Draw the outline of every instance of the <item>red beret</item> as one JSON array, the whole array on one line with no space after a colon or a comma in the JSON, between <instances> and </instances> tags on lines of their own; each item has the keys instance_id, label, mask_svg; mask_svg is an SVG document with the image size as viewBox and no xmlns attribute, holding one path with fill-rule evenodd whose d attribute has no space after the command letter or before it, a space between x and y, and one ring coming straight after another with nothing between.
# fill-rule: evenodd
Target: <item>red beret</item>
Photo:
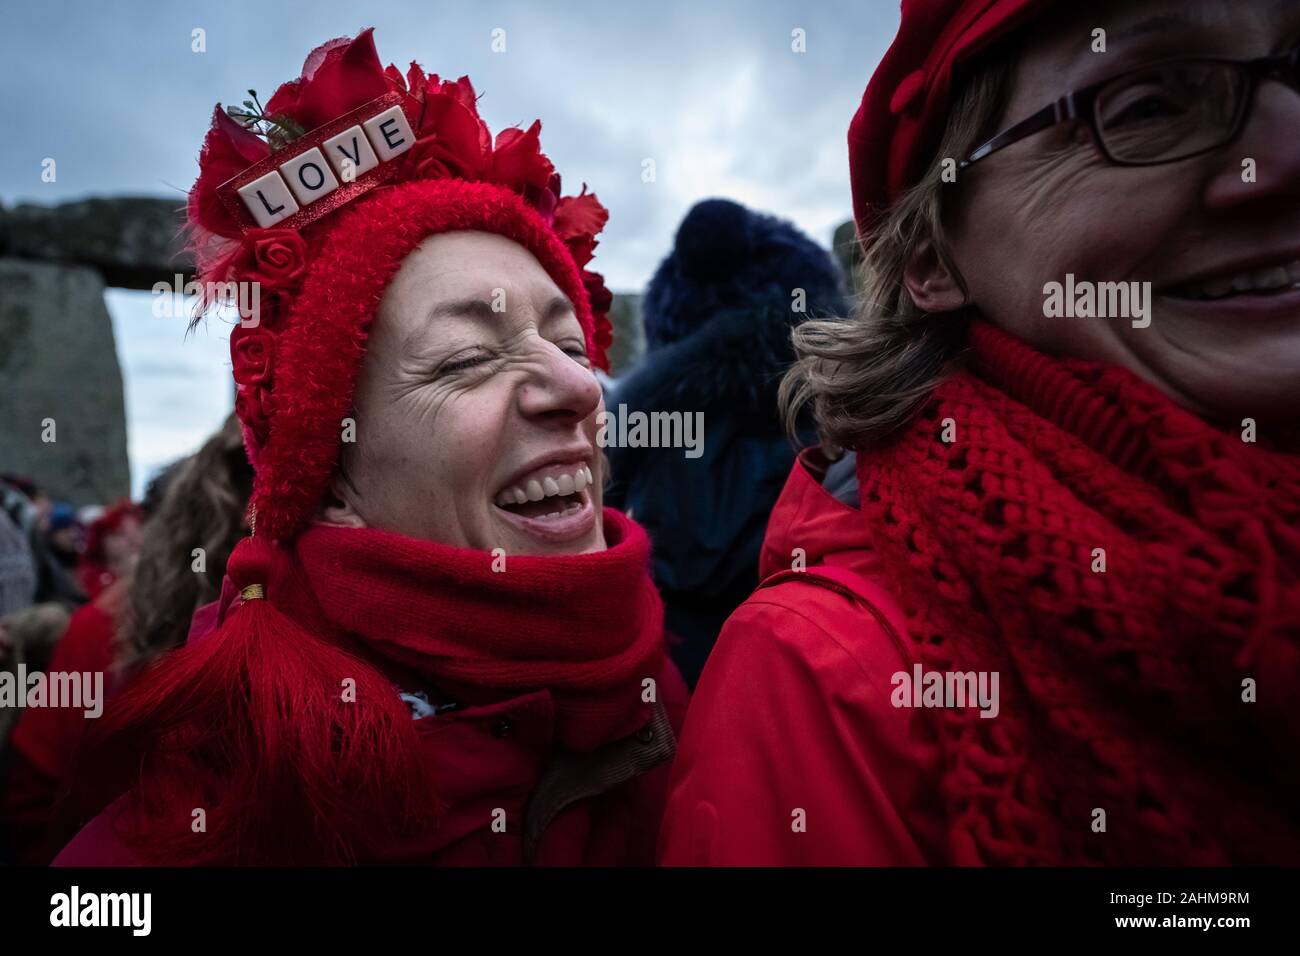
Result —
<instances>
[{"instance_id":1,"label":"red beret","mask_svg":"<svg viewBox=\"0 0 1300 956\"><path fill-rule=\"evenodd\" d=\"M860 236L866 235L880 210L920 178L923 167L930 162L945 129L955 68L1044 9L1051 0L902 0L899 32L870 80L848 133L850 171L855 221Z\"/></svg>"}]
</instances>

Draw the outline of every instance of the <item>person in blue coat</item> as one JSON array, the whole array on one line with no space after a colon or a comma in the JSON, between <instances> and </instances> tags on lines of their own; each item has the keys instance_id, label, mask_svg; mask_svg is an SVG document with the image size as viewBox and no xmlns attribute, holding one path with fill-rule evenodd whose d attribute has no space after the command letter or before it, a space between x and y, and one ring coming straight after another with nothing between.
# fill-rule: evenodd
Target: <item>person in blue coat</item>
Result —
<instances>
[{"instance_id":1,"label":"person in blue coat","mask_svg":"<svg viewBox=\"0 0 1300 956\"><path fill-rule=\"evenodd\" d=\"M653 574L665 601L666 626L675 638L674 660L692 687L726 618L756 587L759 552L768 518L793 463L795 451L780 422L776 398L780 380L791 361L790 327L808 318L845 315L843 275L829 253L787 222L722 198L696 203L679 226L673 249L656 271L642 303L647 354L629 375L620 380L606 399L611 416L659 412L702 413L703 439L698 449L606 446L612 474L606 501L627 511L649 531L653 544Z\"/></svg>"}]
</instances>

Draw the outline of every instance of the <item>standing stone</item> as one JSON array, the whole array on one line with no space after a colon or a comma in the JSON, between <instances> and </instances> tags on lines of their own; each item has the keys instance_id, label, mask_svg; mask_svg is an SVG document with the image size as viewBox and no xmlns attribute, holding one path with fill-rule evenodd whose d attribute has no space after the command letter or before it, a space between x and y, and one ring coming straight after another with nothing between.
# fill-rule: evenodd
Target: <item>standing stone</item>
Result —
<instances>
[{"instance_id":1,"label":"standing stone","mask_svg":"<svg viewBox=\"0 0 1300 956\"><path fill-rule=\"evenodd\" d=\"M193 271L193 258L184 248L184 200L140 197L89 198L55 205L20 204L9 210L0 209L0 254L27 259L73 263L95 267L109 286L148 290L158 281L174 284L177 273L188 279Z\"/></svg>"},{"instance_id":2,"label":"standing stone","mask_svg":"<svg viewBox=\"0 0 1300 956\"><path fill-rule=\"evenodd\" d=\"M0 470L28 475L54 497L78 505L109 502L130 493L122 378L110 318L104 300L105 284L97 271L85 267L0 258ZM56 442L42 442L43 419L55 420Z\"/></svg>"},{"instance_id":3,"label":"standing stone","mask_svg":"<svg viewBox=\"0 0 1300 956\"><path fill-rule=\"evenodd\" d=\"M832 251L846 279L846 287L850 293L856 294L861 291L858 287L859 274L858 269L863 259L863 251L856 234L856 225L850 220L843 223L835 229L832 242Z\"/></svg>"},{"instance_id":4,"label":"standing stone","mask_svg":"<svg viewBox=\"0 0 1300 956\"><path fill-rule=\"evenodd\" d=\"M611 376L617 378L626 372L638 362L645 350L645 339L641 316L642 296L637 294L615 294L609 317L612 327L613 341L608 354Z\"/></svg>"}]
</instances>

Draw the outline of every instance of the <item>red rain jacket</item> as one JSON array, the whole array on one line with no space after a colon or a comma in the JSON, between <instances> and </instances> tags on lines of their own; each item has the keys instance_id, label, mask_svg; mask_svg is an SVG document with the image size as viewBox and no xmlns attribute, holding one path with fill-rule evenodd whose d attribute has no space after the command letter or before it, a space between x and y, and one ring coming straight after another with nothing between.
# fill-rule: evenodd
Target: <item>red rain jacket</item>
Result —
<instances>
[{"instance_id":1,"label":"red rain jacket","mask_svg":"<svg viewBox=\"0 0 1300 956\"><path fill-rule=\"evenodd\" d=\"M890 706L891 674L912 669L904 648L902 615L889 595L873 582L873 560L864 549L865 529L860 513L822 488L825 462L815 449L800 455L772 515L760 562L761 586L727 621L696 688L675 761L660 842L660 859L664 865L917 865L943 862L946 828L939 793L939 745L923 710ZM803 558L807 570L791 570Z\"/></svg>"}]
</instances>

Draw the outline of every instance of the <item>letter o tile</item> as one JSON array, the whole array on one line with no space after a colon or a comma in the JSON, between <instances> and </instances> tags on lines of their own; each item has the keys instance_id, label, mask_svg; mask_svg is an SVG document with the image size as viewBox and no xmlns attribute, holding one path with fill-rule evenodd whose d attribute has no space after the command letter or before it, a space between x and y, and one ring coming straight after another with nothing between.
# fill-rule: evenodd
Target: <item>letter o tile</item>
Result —
<instances>
[{"instance_id":1,"label":"letter o tile","mask_svg":"<svg viewBox=\"0 0 1300 956\"><path fill-rule=\"evenodd\" d=\"M338 188L339 183L324 155L319 148L313 148L285 162L280 168L281 174L300 203L305 206L328 194Z\"/></svg>"}]
</instances>

